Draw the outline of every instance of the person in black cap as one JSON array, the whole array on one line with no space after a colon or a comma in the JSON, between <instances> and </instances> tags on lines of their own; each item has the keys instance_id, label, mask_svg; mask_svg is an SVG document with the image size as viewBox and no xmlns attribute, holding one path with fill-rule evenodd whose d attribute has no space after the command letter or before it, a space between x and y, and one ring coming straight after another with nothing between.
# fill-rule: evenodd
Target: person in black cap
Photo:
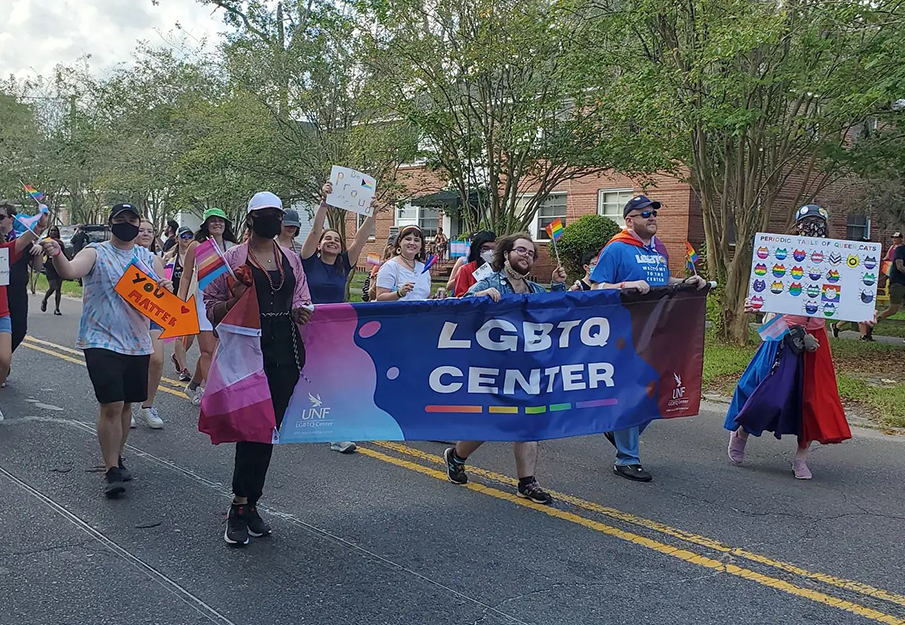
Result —
<instances>
[{"instance_id":1,"label":"person in black cap","mask_svg":"<svg viewBox=\"0 0 905 625\"><path fill-rule=\"evenodd\" d=\"M109 241L89 244L70 261L62 252L60 242L53 239L42 240L42 246L61 279L83 279L83 309L76 346L84 350L86 364L99 406L97 432L105 467L105 495L109 498L119 497L125 490L125 483L132 479L131 472L124 466L122 456L131 421L131 404L147 400L149 359L152 349L149 320L134 309L113 288L135 258L160 276L165 275L162 261L145 248L135 245L141 219L138 209L130 204L118 204L112 208L108 221L113 236ZM172 282L163 278L156 285L172 292Z\"/></svg>"},{"instance_id":2,"label":"person in black cap","mask_svg":"<svg viewBox=\"0 0 905 625\"><path fill-rule=\"evenodd\" d=\"M624 206L625 229L613 237L601 251L590 277L595 289L617 289L647 293L652 286L663 286L684 281L670 275L668 265L668 254L664 245L655 235L658 226L657 217L661 204L642 195L637 195ZM615 474L630 480L646 482L653 480L651 474L644 469L640 461L639 438L645 424L608 433L607 437L617 450L616 461L613 468ZM683 280L695 284L700 289L706 287L706 282L702 277L695 275Z\"/></svg>"}]
</instances>

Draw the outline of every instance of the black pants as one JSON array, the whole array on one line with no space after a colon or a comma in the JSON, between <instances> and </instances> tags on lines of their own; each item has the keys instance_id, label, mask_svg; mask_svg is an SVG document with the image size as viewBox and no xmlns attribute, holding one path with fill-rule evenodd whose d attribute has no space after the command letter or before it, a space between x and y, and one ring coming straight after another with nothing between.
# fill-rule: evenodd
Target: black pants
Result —
<instances>
[{"instance_id":1,"label":"black pants","mask_svg":"<svg viewBox=\"0 0 905 625\"><path fill-rule=\"evenodd\" d=\"M28 297L25 286L13 292L12 290L7 291L10 295L8 303L10 315L12 338L12 351L14 352L19 345L24 339L27 333L28 307Z\"/></svg>"},{"instance_id":2,"label":"black pants","mask_svg":"<svg viewBox=\"0 0 905 625\"><path fill-rule=\"evenodd\" d=\"M235 496L247 498L250 504L254 505L262 495L264 485L271 458L273 444L251 442L237 442L232 487ZM265 365L264 369L271 394L277 426L281 425L286 410L296 384L300 376L299 370L295 364Z\"/></svg>"},{"instance_id":3,"label":"black pants","mask_svg":"<svg viewBox=\"0 0 905 625\"><path fill-rule=\"evenodd\" d=\"M63 282L62 279L56 278L55 279L48 276L48 280L49 288L43 299L45 305L51 294L54 294L55 300L55 310L59 310L61 301L61 287Z\"/></svg>"}]
</instances>

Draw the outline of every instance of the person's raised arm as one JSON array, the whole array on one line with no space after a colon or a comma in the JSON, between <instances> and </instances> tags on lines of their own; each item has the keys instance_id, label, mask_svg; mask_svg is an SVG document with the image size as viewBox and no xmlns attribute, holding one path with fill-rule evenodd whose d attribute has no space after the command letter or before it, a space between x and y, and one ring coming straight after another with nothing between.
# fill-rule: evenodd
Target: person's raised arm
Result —
<instances>
[{"instance_id":1,"label":"person's raised arm","mask_svg":"<svg viewBox=\"0 0 905 625\"><path fill-rule=\"evenodd\" d=\"M368 239L374 232L375 216L372 211L372 215L366 219L358 230L351 244L348 249L348 255L350 266L355 267L362 250Z\"/></svg>"},{"instance_id":2,"label":"person's raised arm","mask_svg":"<svg viewBox=\"0 0 905 625\"><path fill-rule=\"evenodd\" d=\"M62 252L62 248L59 242L53 239L46 239L40 243L45 253L53 264L56 272L62 279L73 280L85 277L93 268L97 259L97 251L93 248L86 248L82 250L70 261Z\"/></svg>"},{"instance_id":3,"label":"person's raised arm","mask_svg":"<svg viewBox=\"0 0 905 625\"><path fill-rule=\"evenodd\" d=\"M189 290L195 266L195 250L198 246L198 242L192 242L186 251L182 279L181 277L179 290L177 294L180 299L187 301L189 294Z\"/></svg>"},{"instance_id":4,"label":"person's raised arm","mask_svg":"<svg viewBox=\"0 0 905 625\"><path fill-rule=\"evenodd\" d=\"M329 206L326 202L326 196L332 193L332 184L329 181L322 186L322 200L315 214L311 229L302 247L301 254L301 258L306 259L310 258L316 253L318 244L323 233L327 210Z\"/></svg>"}]
</instances>

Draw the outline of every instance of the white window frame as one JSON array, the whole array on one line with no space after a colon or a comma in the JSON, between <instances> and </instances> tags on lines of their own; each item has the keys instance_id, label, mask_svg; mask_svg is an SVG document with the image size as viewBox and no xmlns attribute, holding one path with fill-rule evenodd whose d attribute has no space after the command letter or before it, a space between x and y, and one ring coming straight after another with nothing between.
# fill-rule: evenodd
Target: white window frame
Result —
<instances>
[{"instance_id":1,"label":"white window frame","mask_svg":"<svg viewBox=\"0 0 905 625\"><path fill-rule=\"evenodd\" d=\"M356 234L358 233L367 217L366 215L360 213L356 215ZM374 241L376 233L376 222L375 225L375 231L368 237L367 241Z\"/></svg>"},{"instance_id":2,"label":"white window frame","mask_svg":"<svg viewBox=\"0 0 905 625\"><path fill-rule=\"evenodd\" d=\"M550 240L547 236L546 231L539 229L541 206L538 206L533 217L530 232L536 243L546 245ZM568 193L564 191L550 193L544 202L561 197L565 197L565 204L562 215L553 216L553 218L558 217L562 219L565 226L568 209ZM532 196L527 194L519 196L517 201L521 204L527 203Z\"/></svg>"},{"instance_id":3,"label":"white window frame","mask_svg":"<svg viewBox=\"0 0 905 625\"><path fill-rule=\"evenodd\" d=\"M434 207L420 207L407 203L401 206L397 206L394 211L394 225L400 228L410 225L415 225L423 229L422 222L424 218L423 211L428 211L433 210L439 213L441 209ZM438 226L443 225L445 221L438 216ZM408 215L404 217L399 216L404 210ZM427 236L427 240L433 240L433 236Z\"/></svg>"},{"instance_id":4,"label":"white window frame","mask_svg":"<svg viewBox=\"0 0 905 625\"><path fill-rule=\"evenodd\" d=\"M625 205L635 194L634 188L623 188L602 188L598 190L597 214L611 219L621 226L623 221L622 211ZM617 206L617 213L614 215L609 215L605 213L605 207L604 197L608 194L629 194L627 201L621 203L621 206Z\"/></svg>"}]
</instances>

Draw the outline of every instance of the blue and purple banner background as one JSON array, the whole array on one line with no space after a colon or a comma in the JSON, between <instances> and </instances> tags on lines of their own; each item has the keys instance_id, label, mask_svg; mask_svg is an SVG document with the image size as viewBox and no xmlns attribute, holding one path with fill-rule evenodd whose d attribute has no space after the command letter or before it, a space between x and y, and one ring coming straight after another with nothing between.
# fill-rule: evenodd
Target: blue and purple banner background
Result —
<instances>
[{"instance_id":1,"label":"blue and purple banner background","mask_svg":"<svg viewBox=\"0 0 905 625\"><path fill-rule=\"evenodd\" d=\"M498 304L486 297L413 302L317 305L305 332L306 366L285 415L279 435L279 443L348 440L539 440L599 433L642 424L654 419L696 415L700 404L706 291L695 292L655 289L647 295L630 297L615 291L602 291L505 296Z\"/></svg>"}]
</instances>

